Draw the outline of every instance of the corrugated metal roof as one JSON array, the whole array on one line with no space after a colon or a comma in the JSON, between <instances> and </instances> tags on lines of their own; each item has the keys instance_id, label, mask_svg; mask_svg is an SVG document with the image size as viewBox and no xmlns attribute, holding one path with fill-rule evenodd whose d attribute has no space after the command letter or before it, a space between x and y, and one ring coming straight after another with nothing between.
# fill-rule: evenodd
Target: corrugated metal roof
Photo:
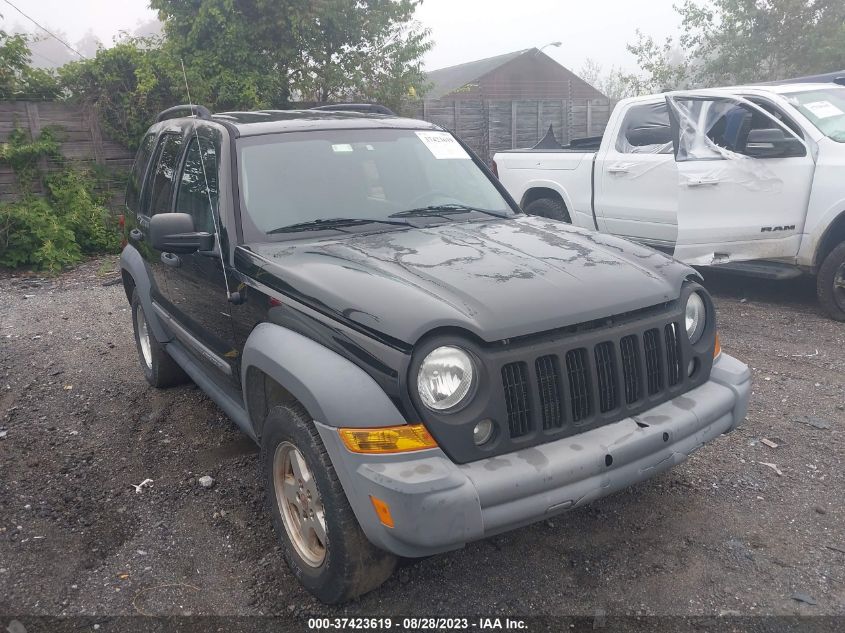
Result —
<instances>
[{"instance_id":1,"label":"corrugated metal roof","mask_svg":"<svg viewBox=\"0 0 845 633\"><path fill-rule=\"evenodd\" d=\"M434 86L424 95L428 99L438 99L474 81L522 55L537 50L536 48L530 48L440 69L427 73L427 78Z\"/></svg>"}]
</instances>

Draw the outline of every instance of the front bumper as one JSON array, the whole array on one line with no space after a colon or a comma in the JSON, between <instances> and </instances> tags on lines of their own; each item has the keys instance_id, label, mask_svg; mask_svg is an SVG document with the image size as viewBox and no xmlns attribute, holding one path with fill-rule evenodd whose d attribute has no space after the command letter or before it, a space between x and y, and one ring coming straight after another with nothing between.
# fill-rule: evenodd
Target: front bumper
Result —
<instances>
[{"instance_id":1,"label":"front bumper","mask_svg":"<svg viewBox=\"0 0 845 633\"><path fill-rule=\"evenodd\" d=\"M709 382L634 417L542 445L462 465L455 464L439 449L391 455L352 454L343 447L336 429L317 423L318 429L335 466L351 506L366 535L375 545L401 556L418 557L458 548L466 543L537 521L585 504L656 475L681 462L706 443L734 429L745 418L750 394L750 371L745 364L723 353L713 366ZM389 529L378 520L370 500L371 495L389 504L395 527Z\"/></svg>"}]
</instances>

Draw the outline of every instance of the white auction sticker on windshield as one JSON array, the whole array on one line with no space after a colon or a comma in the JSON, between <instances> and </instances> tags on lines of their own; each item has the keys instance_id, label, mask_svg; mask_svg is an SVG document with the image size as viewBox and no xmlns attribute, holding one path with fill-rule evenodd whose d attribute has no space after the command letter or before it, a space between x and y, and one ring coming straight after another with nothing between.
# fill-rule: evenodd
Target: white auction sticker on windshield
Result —
<instances>
[{"instance_id":1,"label":"white auction sticker on windshield","mask_svg":"<svg viewBox=\"0 0 845 633\"><path fill-rule=\"evenodd\" d=\"M810 102L803 105L808 110L815 116L820 119L828 118L841 115L845 113L835 105L830 102L825 100Z\"/></svg>"},{"instance_id":2,"label":"white auction sticker on windshield","mask_svg":"<svg viewBox=\"0 0 845 633\"><path fill-rule=\"evenodd\" d=\"M452 135L448 132L434 131L417 131L416 134L431 152L436 159L470 159L469 155Z\"/></svg>"}]
</instances>

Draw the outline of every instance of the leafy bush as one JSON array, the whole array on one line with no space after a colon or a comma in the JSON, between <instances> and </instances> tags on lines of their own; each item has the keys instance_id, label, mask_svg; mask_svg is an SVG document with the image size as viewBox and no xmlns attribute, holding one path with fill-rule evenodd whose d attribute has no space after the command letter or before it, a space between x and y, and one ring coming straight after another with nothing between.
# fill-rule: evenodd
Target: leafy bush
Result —
<instances>
[{"instance_id":1,"label":"leafy bush","mask_svg":"<svg viewBox=\"0 0 845 633\"><path fill-rule=\"evenodd\" d=\"M25 132L17 129L10 134L9 142L0 147L0 161L10 165L18 177L21 199L13 203L0 204L0 266L15 267L30 265L49 272L57 272L80 261L84 255L118 251L121 244L115 219L104 206L104 200L96 192L99 178L93 172L77 169L61 160L54 132L45 129L39 138L31 142ZM61 170L42 178L37 162L43 157L48 157L62 166ZM32 192L37 181L43 183L47 195L37 196Z\"/></svg>"},{"instance_id":2,"label":"leafy bush","mask_svg":"<svg viewBox=\"0 0 845 633\"><path fill-rule=\"evenodd\" d=\"M56 272L81 260L82 254L73 232L56 214L47 200L30 195L18 202L0 205L0 265L8 267L31 265L50 272Z\"/></svg>"},{"instance_id":3,"label":"leafy bush","mask_svg":"<svg viewBox=\"0 0 845 633\"><path fill-rule=\"evenodd\" d=\"M82 252L90 254L108 252L117 252L120 247L120 240L117 226L114 217L103 205L94 192L95 180L89 172L68 169L48 177L47 183L53 208L62 223L73 232L76 241Z\"/></svg>"}]
</instances>

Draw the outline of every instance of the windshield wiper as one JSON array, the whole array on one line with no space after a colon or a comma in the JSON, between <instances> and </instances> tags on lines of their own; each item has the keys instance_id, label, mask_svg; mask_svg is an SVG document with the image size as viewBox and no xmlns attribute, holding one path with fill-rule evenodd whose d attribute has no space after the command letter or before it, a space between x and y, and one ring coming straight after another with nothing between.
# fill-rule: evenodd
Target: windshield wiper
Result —
<instances>
[{"instance_id":1,"label":"windshield wiper","mask_svg":"<svg viewBox=\"0 0 845 633\"><path fill-rule=\"evenodd\" d=\"M432 205L411 209L391 214L389 218L449 215L477 212L500 218L510 217L499 212L457 203L446 203L448 204Z\"/></svg>"},{"instance_id":2,"label":"windshield wiper","mask_svg":"<svg viewBox=\"0 0 845 633\"><path fill-rule=\"evenodd\" d=\"M267 234L276 234L280 233L319 230L372 223L379 223L402 226L411 226L408 222L397 220L374 218L341 218L324 218L301 222L277 228L267 232Z\"/></svg>"}]
</instances>

